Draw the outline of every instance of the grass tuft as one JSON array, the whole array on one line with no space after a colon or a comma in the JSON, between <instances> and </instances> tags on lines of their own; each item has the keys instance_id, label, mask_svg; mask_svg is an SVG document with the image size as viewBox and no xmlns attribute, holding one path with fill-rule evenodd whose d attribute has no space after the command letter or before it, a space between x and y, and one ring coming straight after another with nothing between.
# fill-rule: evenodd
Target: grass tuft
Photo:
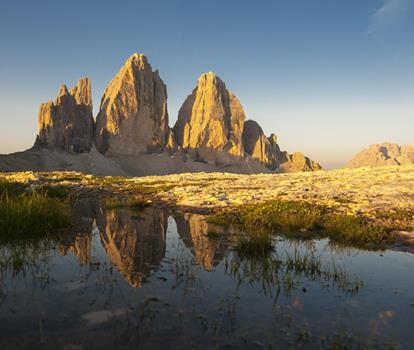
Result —
<instances>
[{"instance_id":1,"label":"grass tuft","mask_svg":"<svg viewBox=\"0 0 414 350\"><path fill-rule=\"evenodd\" d=\"M38 192L34 191L17 195L10 194L6 191L0 195L0 240L35 238L43 235L48 234L61 228L69 227L71 222L71 216L69 207L61 201L47 196L47 192Z\"/></svg>"}]
</instances>

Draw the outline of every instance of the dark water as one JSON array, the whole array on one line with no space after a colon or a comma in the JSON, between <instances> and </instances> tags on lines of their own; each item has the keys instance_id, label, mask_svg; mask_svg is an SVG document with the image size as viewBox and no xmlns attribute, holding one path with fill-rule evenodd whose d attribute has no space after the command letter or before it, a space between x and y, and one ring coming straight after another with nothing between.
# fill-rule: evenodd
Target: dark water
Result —
<instances>
[{"instance_id":1,"label":"dark water","mask_svg":"<svg viewBox=\"0 0 414 350\"><path fill-rule=\"evenodd\" d=\"M400 252L372 252L333 246L327 240L299 241L275 239L275 250L270 258L259 260L240 256L232 249L235 233L228 233L223 237L208 237L207 232L222 233L220 229L209 226L199 214L176 214L152 208L139 213L127 210L103 211L97 206L85 202L77 208L80 219L75 233L35 248L1 247L0 312L0 349L154 349L158 348L169 349L269 349L300 348L307 349L414 348L414 255Z\"/></svg>"}]
</instances>

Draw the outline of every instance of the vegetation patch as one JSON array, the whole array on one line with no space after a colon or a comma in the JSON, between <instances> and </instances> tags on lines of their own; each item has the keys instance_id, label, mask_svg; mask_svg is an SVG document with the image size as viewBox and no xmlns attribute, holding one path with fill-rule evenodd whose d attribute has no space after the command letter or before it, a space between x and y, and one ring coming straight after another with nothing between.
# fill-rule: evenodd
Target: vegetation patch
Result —
<instances>
[{"instance_id":1,"label":"vegetation patch","mask_svg":"<svg viewBox=\"0 0 414 350\"><path fill-rule=\"evenodd\" d=\"M15 182L4 181L0 181L0 195L2 195L6 193L12 196L15 196L23 193L27 190L28 186L24 184Z\"/></svg>"},{"instance_id":2,"label":"vegetation patch","mask_svg":"<svg viewBox=\"0 0 414 350\"><path fill-rule=\"evenodd\" d=\"M16 240L31 238L37 238L48 234L59 229L69 227L71 222L71 212L69 206L65 203L55 198L48 197L47 192L30 191L19 194L6 190L0 194L0 240Z\"/></svg>"},{"instance_id":3,"label":"vegetation patch","mask_svg":"<svg viewBox=\"0 0 414 350\"><path fill-rule=\"evenodd\" d=\"M374 226L361 217L339 213L335 213L332 209L311 203L306 202L279 200L272 200L267 202L253 204L243 205L231 210L223 210L211 216L208 220L211 223L224 226L236 226L246 232L256 232L257 230L266 229L271 232L288 233L298 234L305 238L314 238L316 234L330 237L332 240L352 243L355 244L370 244L368 243L380 244L391 239L390 234L384 227ZM313 233L312 237L309 232Z\"/></svg>"},{"instance_id":4,"label":"vegetation patch","mask_svg":"<svg viewBox=\"0 0 414 350\"><path fill-rule=\"evenodd\" d=\"M225 269L226 273L230 274L239 284L258 284L262 286L264 294L275 294L276 300L279 294L282 290L286 295L290 295L292 291L303 288L306 280L314 281L318 281L323 288L335 289L348 294L355 294L363 287L363 283L360 279L350 275L344 268L337 266L332 262L323 263L320 257L311 252L306 252L300 253L296 248L293 252L282 254L272 253L261 259L254 259L246 258L237 252L238 256L230 261L226 260Z\"/></svg>"}]
</instances>

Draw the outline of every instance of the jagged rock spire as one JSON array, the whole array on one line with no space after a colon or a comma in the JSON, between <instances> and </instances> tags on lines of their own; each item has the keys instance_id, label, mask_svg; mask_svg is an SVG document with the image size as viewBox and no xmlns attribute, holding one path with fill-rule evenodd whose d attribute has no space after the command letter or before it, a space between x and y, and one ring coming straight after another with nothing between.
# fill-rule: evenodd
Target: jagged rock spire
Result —
<instances>
[{"instance_id":1,"label":"jagged rock spire","mask_svg":"<svg viewBox=\"0 0 414 350\"><path fill-rule=\"evenodd\" d=\"M245 117L244 111L242 106L234 94L227 90L225 83L211 71L200 76L197 86L187 98L181 108L178 115L178 119L173 129L177 144L194 156L202 160L214 162L222 162L231 161L233 157L238 160L244 155L242 140L243 125Z\"/></svg>"},{"instance_id":2,"label":"jagged rock spire","mask_svg":"<svg viewBox=\"0 0 414 350\"><path fill-rule=\"evenodd\" d=\"M82 78L75 87L68 91L66 85L61 85L57 99L40 105L39 112L38 123L39 133L36 140L35 147L44 147L79 153L90 151L93 143L93 124L91 86L89 78Z\"/></svg>"},{"instance_id":3,"label":"jagged rock spire","mask_svg":"<svg viewBox=\"0 0 414 350\"><path fill-rule=\"evenodd\" d=\"M166 86L160 77L158 71L153 71L146 57L142 54L134 53L126 62L109 84L102 99L99 113L97 117L95 139L97 148L102 154L112 155L116 154L133 155L148 152L160 151L165 147L169 129L168 125L167 96Z\"/></svg>"}]
</instances>

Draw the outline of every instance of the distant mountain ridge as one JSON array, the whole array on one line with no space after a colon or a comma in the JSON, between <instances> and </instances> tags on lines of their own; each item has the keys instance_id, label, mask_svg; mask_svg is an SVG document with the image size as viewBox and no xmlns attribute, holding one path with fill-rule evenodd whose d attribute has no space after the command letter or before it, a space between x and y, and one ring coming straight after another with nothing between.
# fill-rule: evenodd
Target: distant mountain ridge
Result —
<instances>
[{"instance_id":1,"label":"distant mountain ridge","mask_svg":"<svg viewBox=\"0 0 414 350\"><path fill-rule=\"evenodd\" d=\"M365 166L376 166L399 165L403 165L414 164L414 145L400 145L393 143L385 142L381 144L374 144L363 150L357 154L348 162L347 167L354 168Z\"/></svg>"},{"instance_id":2,"label":"distant mountain ridge","mask_svg":"<svg viewBox=\"0 0 414 350\"><path fill-rule=\"evenodd\" d=\"M226 84L211 71L201 75L192 93L187 97L179 111L178 118L173 128L169 127L167 103L167 89L157 70L153 71L146 56L136 53L128 59L108 85L102 98L99 111L95 121L92 115L91 85L88 78L82 78L75 87L70 90L63 84L56 100L41 104L38 117L39 132L32 150L0 156L0 171L27 170L76 170L106 175L105 170L107 165L109 175L115 174L141 175L164 174L186 171L226 171L248 173L308 171L320 170L321 166L298 152L291 154L281 151L274 134L267 138L257 122L246 119L243 107L235 95L227 89Z\"/></svg>"}]
</instances>

